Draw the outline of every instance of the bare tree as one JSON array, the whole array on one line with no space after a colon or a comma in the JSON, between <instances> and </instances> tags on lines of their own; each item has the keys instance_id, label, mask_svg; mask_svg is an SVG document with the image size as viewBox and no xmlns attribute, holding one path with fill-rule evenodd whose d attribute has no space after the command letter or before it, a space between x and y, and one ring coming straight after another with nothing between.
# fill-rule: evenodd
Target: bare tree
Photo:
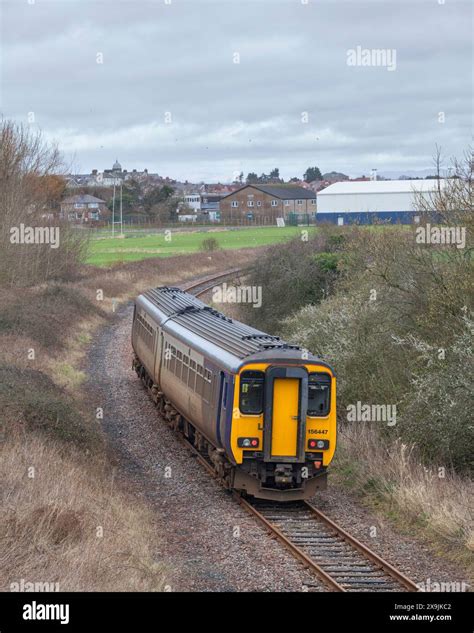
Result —
<instances>
[{"instance_id":1,"label":"bare tree","mask_svg":"<svg viewBox=\"0 0 474 633\"><path fill-rule=\"evenodd\" d=\"M85 238L52 213L51 203L54 199L57 205L64 186L61 156L56 146L47 142L40 132L31 130L26 126L7 120L0 120L0 282L12 285L28 285L53 279L68 278L82 259L86 247ZM13 239L14 234L18 235L22 226L42 229L43 236L54 228L59 240L53 249L50 241L26 243Z\"/></svg>"}]
</instances>

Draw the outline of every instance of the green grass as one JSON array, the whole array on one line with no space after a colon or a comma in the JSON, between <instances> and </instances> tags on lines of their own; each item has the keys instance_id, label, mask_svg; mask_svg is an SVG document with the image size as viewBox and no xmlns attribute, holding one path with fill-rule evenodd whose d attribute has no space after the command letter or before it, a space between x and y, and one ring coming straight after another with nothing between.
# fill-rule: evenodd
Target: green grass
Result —
<instances>
[{"instance_id":1,"label":"green grass","mask_svg":"<svg viewBox=\"0 0 474 633\"><path fill-rule=\"evenodd\" d=\"M119 262L137 261L147 258L159 257L198 252L203 240L212 236L218 241L220 249L237 249L263 246L287 240L299 235L307 227L261 227L263 228L232 229L213 231L194 231L172 232L166 240L164 231L157 233L149 233L139 237L132 235L121 238L111 238L97 237L91 240L87 263L98 266L106 266ZM315 227L308 227L310 231L314 231Z\"/></svg>"}]
</instances>

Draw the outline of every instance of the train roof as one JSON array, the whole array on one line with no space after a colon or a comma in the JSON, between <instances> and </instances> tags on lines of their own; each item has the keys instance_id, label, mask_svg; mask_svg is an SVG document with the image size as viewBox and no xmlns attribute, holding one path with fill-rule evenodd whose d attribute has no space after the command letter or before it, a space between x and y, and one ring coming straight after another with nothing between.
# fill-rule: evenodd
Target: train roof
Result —
<instances>
[{"instance_id":1,"label":"train roof","mask_svg":"<svg viewBox=\"0 0 474 633\"><path fill-rule=\"evenodd\" d=\"M160 326L171 331L176 328L171 325L176 325L180 334L186 331L193 334L193 341L198 337L212 346L223 351L227 360L224 364L231 370L236 370L242 365L243 361L266 361L270 360L301 361L303 348L287 343L279 337L270 335L231 318L210 307L192 295L176 287L165 286L149 290L141 295L159 311L154 314L159 317ZM327 366L327 364L309 353L308 360Z\"/></svg>"}]
</instances>

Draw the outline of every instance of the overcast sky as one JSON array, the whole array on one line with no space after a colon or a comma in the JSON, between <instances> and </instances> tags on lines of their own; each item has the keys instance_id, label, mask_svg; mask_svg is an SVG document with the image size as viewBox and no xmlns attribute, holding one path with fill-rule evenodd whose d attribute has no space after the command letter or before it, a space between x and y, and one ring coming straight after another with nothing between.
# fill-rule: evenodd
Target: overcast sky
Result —
<instances>
[{"instance_id":1,"label":"overcast sky","mask_svg":"<svg viewBox=\"0 0 474 633\"><path fill-rule=\"evenodd\" d=\"M472 2L444 0L393 1L251 0L148 0L0 0L2 11L1 36L1 114L25 123L34 112L34 122L49 138L55 139L76 173L109 167L117 157L124 168L148 170L184 180L231 181L239 171L267 172L277 166L284 177L301 176L309 165L318 165L323 172L337 170L356 176L371 169L403 171L430 168L436 142L447 156L460 156L472 140ZM392 55L391 66L348 65L358 45L362 49L382 49Z\"/></svg>"}]
</instances>

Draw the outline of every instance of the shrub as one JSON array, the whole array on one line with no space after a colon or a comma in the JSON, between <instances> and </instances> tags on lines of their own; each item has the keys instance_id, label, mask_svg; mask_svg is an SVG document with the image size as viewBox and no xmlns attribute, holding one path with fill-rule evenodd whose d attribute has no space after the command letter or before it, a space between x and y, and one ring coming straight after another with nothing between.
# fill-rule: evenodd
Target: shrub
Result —
<instances>
[{"instance_id":1,"label":"shrub","mask_svg":"<svg viewBox=\"0 0 474 633\"><path fill-rule=\"evenodd\" d=\"M272 332L278 329L280 322L296 310L308 304L315 305L332 293L335 282L339 274L338 269L344 238L332 229L326 228L310 235L308 241L298 238L270 247L262 257L258 258L251 270L248 283L252 285L262 287L262 307L258 310L242 305L245 320L256 327Z\"/></svg>"},{"instance_id":2,"label":"shrub","mask_svg":"<svg viewBox=\"0 0 474 633\"><path fill-rule=\"evenodd\" d=\"M20 369L14 366L0 365L0 407L3 419L8 421L7 432L13 432L23 427L61 441L78 445L85 449L94 450L100 445L101 440L99 429L81 415L75 406L71 406L70 397L60 388L44 373L33 369Z\"/></svg>"},{"instance_id":3,"label":"shrub","mask_svg":"<svg viewBox=\"0 0 474 633\"><path fill-rule=\"evenodd\" d=\"M200 249L201 251L206 252L211 252L215 251L219 249L219 243L217 239L213 237L208 237L210 238L206 238L201 242Z\"/></svg>"}]
</instances>

